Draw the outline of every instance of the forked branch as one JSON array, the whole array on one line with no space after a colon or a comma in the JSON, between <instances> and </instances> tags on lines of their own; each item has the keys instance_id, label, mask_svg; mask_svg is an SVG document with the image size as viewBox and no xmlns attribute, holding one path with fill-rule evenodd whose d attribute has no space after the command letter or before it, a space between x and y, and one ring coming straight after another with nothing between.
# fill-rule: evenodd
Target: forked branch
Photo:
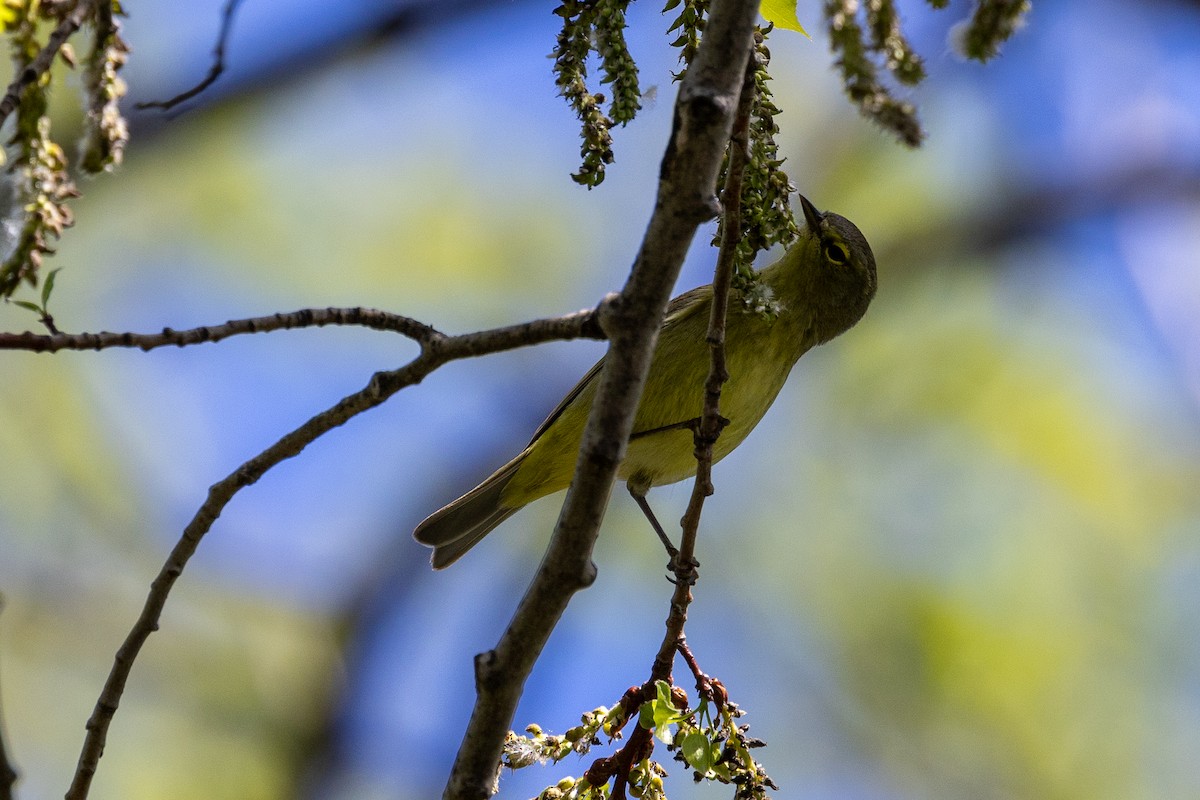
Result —
<instances>
[{"instance_id":1,"label":"forked branch","mask_svg":"<svg viewBox=\"0 0 1200 800\"><path fill-rule=\"evenodd\" d=\"M210 488L208 496L186 527L151 586L141 613L116 654L112 668L87 725L85 740L73 780L66 796L67 800L82 800L86 797L105 745L107 733L122 696L136 658L151 633L158 629L163 609L173 587L199 543L234 496L244 488L257 482L272 467L299 454L314 440L365 411L378 406L401 389L416 384L435 369L451 360L487 354L545 341L585 337L602 338L595 311L584 311L560 317L458 336L447 336L428 326L407 319L409 330L398 331L420 343L420 354L400 369L375 373L363 389L348 396L284 436Z\"/></svg>"}]
</instances>

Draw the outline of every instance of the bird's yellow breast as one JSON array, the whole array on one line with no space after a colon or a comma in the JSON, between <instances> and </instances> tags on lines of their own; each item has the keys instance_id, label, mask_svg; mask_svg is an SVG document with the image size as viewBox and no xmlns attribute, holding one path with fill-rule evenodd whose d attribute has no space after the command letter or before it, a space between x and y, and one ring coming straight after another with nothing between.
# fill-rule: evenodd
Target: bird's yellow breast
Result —
<instances>
[{"instance_id":1,"label":"bird's yellow breast","mask_svg":"<svg viewBox=\"0 0 1200 800\"><path fill-rule=\"evenodd\" d=\"M685 427L659 431L698 418L702 414L704 385L710 366L709 348L705 342L711 295L669 320L660 333L625 458L618 469L618 478L647 486L674 483L696 474L693 433ZM807 348L804 322L784 313L774 317L747 310L732 302L727 320L726 361L730 377L723 387L719 411L729 421L714 447L714 461L722 458L738 446L761 419L778 394L796 360ZM502 500L506 507L517 507L569 486L582 434L599 381L593 376L528 448L522 462L503 492Z\"/></svg>"}]
</instances>

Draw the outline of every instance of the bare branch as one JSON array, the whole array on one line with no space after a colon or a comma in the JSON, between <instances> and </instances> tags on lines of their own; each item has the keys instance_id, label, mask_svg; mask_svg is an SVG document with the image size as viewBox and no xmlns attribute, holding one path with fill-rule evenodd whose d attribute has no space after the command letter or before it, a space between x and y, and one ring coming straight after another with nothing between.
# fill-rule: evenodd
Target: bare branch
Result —
<instances>
[{"instance_id":1,"label":"bare branch","mask_svg":"<svg viewBox=\"0 0 1200 800\"><path fill-rule=\"evenodd\" d=\"M225 69L225 52L234 17L241 0L229 0L223 10L221 27L213 53L213 62L207 75L198 83L189 89L167 100L140 102L134 105L138 110L153 108L168 110L199 95L216 82Z\"/></svg>"},{"instance_id":2,"label":"bare branch","mask_svg":"<svg viewBox=\"0 0 1200 800\"><path fill-rule=\"evenodd\" d=\"M707 337L711 355L710 371L706 381L702 415L694 433L697 470L689 502L682 519L682 531L679 553L674 557L675 587L666 624L666 631L652 669L651 680L669 680L676 651L684 639L684 628L692 596L690 589L696 579L695 547L704 500L713 493L711 478L714 445L724 424L719 405L722 386L729 378L725 358L726 316L730 286L735 269L738 241L741 231L741 202L743 178L749 157L748 134L755 89L755 65L752 57L746 68L737 114L732 131L726 180L721 196L723 205L722 240L714 272L713 295Z\"/></svg>"},{"instance_id":3,"label":"bare branch","mask_svg":"<svg viewBox=\"0 0 1200 800\"><path fill-rule=\"evenodd\" d=\"M157 630L163 609L173 586L202 539L237 492L255 483L272 467L301 453L311 442L363 412L380 405L402 388L418 383L432 371L449 361L512 349L520 346L553 340L583 337L602 338L595 311L582 311L570 315L458 336L445 336L432 328L407 320L421 327L421 353L398 370L376 373L365 387L315 416L242 465L209 489L208 497L190 521L151 586L140 615L117 652L113 666L86 727L87 731L79 761L65 800L83 800L87 795L104 748L109 726L117 710L135 660L150 634Z\"/></svg>"},{"instance_id":4,"label":"bare branch","mask_svg":"<svg viewBox=\"0 0 1200 800\"><path fill-rule=\"evenodd\" d=\"M741 208L742 186L749 155L749 127L755 92L755 65L752 60L747 66L737 113L732 131L726 182L721 195L723 208L722 239L714 272L713 293L707 337L711 355L710 371L705 384L705 400L696 438L697 473L691 500L683 518L683 532L681 544L681 558L685 561L694 555L695 540L704 498L712 494L711 474L713 447L723 425L719 410L722 386L729 378L725 357L726 320L730 288L736 265L737 248L741 232Z\"/></svg>"},{"instance_id":5,"label":"bare branch","mask_svg":"<svg viewBox=\"0 0 1200 800\"><path fill-rule=\"evenodd\" d=\"M590 558L618 465L623 458L663 313L688 248L700 223L714 215L716 179L735 113L758 6L757 0L715 0L699 51L680 86L671 138L662 162L657 203L630 277L621 294L602 309L601 323L612 340L585 432L573 481L544 560L496 648L475 658L477 701L443 796L448 800L482 800L492 795L504 740L528 674L573 594L591 583L596 573Z\"/></svg>"},{"instance_id":6,"label":"bare branch","mask_svg":"<svg viewBox=\"0 0 1200 800\"><path fill-rule=\"evenodd\" d=\"M156 334L120 333L109 332L68 334L0 333L0 350L22 350L53 353L62 350L99 350L120 347L148 350L166 346L181 347L204 343L215 343L236 335L335 325L358 326L401 334L422 344L429 344L444 336L434 328L409 317L364 307L307 309L259 317L228 321L222 324L175 331L169 327ZM558 339L585 338L605 339L593 310L585 310L558 317L542 319L510 326L455 336L456 347L465 351L472 348L478 351L455 356L481 355L506 349Z\"/></svg>"},{"instance_id":7,"label":"bare branch","mask_svg":"<svg viewBox=\"0 0 1200 800\"><path fill-rule=\"evenodd\" d=\"M62 47L71 36L82 26L94 4L88 0L80 0L73 10L62 19L51 34L46 44L34 59L20 71L8 87L4 96L0 101L0 126L4 123L9 115L20 105L21 96L25 89L36 82L49 70Z\"/></svg>"},{"instance_id":8,"label":"bare branch","mask_svg":"<svg viewBox=\"0 0 1200 800\"><path fill-rule=\"evenodd\" d=\"M146 351L165 346L181 347L209 342L216 342L237 335L333 325L351 325L398 333L420 342L438 334L433 328L410 318L374 309L360 307L332 308L305 309L259 317L228 321L222 324L182 330L164 329L158 333L113 333L109 332L45 335L30 333L0 333L0 350L23 350L52 353L62 350L99 350L118 347L139 348Z\"/></svg>"},{"instance_id":9,"label":"bare branch","mask_svg":"<svg viewBox=\"0 0 1200 800\"><path fill-rule=\"evenodd\" d=\"M152 584L141 614L116 654L114 663L94 710L86 725L87 735L72 783L65 796L69 800L81 800L86 797L104 748L108 729L117 710L133 665L143 645L151 633L158 629L161 614L173 586L203 537L238 491L256 482L272 467L284 460L296 456L313 440L364 411L377 406L403 387L417 382L433 368L435 359L425 350L417 359L397 371L377 373L365 388L315 416L239 467L232 473L211 487L207 498L187 526Z\"/></svg>"},{"instance_id":10,"label":"bare branch","mask_svg":"<svg viewBox=\"0 0 1200 800\"><path fill-rule=\"evenodd\" d=\"M2 718L0 718L0 800L14 800L15 796L14 788L19 775L11 761L7 749L5 732ZM0 597L0 611L3 607L3 597Z\"/></svg>"},{"instance_id":11,"label":"bare branch","mask_svg":"<svg viewBox=\"0 0 1200 800\"><path fill-rule=\"evenodd\" d=\"M701 672L686 644L684 629L692 596L690 589L697 576L694 554L700 515L705 498L712 493L711 472L714 445L724 424L718 410L721 389L728 376L725 361L725 318L741 229L741 199L743 178L749 155L748 135L755 88L755 65L752 59L747 66L737 113L734 119L726 180L722 193L722 239L713 281L713 297L707 337L711 350L712 361L705 387L705 399L702 417L694 427L697 467L691 498L683 519L683 534L679 549L672 558L676 579L664 636L647 681L642 688L642 697L652 697L658 680L674 684L672 673L675 653L681 653L696 676L698 688L711 696L713 689L708 677ZM615 779L611 795L624 797L631 767L648 756L655 743L651 730L639 726L616 754L592 766L590 782L609 779L602 769L608 769Z\"/></svg>"}]
</instances>

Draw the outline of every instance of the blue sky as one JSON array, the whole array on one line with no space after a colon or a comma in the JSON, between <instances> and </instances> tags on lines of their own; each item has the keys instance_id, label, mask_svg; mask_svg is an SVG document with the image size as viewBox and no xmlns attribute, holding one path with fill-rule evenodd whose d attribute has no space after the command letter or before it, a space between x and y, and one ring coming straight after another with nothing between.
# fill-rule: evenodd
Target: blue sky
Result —
<instances>
[{"instance_id":1,"label":"blue sky","mask_svg":"<svg viewBox=\"0 0 1200 800\"><path fill-rule=\"evenodd\" d=\"M1064 620L1104 641L1149 642L1146 674L1102 648L1133 708L1172 709L1172 741L1197 738L1196 623L1185 615L1197 566L1197 510L1165 513L1160 495L1186 491L1200 440L1200 225L1196 189L1200 155L1200 12L1182 3L1036 2L1028 24L990 65L962 62L947 46L948 29L969 7L903 6L931 77L911 95L922 107L930 139L916 154L892 144L846 106L829 66L815 1L798 5L814 41L779 31L771 38L782 150L794 180L816 203L855 218L880 254L881 295L860 329L806 357L757 434L721 465L710 511L712 595L700 592L690 635L769 741L782 742L772 772L793 798L955 797L994 784L1020 788L1023 769L1046 785L1076 785L1047 766L1045 776L1013 753L1035 752L999 689L996 711L935 705L925 719L949 719L1002 755L941 769L958 745L900 725L926 685L895 680L895 696L857 682L856 639L887 606L929 608L950 642L961 607L1008 607L994 642L1021 644ZM61 261L81 268L59 278L64 313L83 328L155 330L307 306L375 304L456 332L587 307L622 284L649 213L674 93L658 7L635 5L632 49L657 97L616 139L617 160L605 185L590 193L572 184L577 124L552 87L548 56L557 26L547 4L509 3L447 20L395 44L336 62L214 112L200 106L181 114L141 145L135 137L126 171L91 184ZM334 720L339 764L313 796L428 796L439 791L471 703L471 656L493 644L531 574L558 507L551 499L525 510L454 569L434 574L408 533L418 520L505 460L603 348L576 342L452 366L315 445L234 501L186 576L220 594L285 606L338 626L354 611L357 629L340 664L344 695ZM139 486L131 514L149 532L124 544L152 564L193 512L207 486L287 430L412 353L375 333L328 330L264 337L182 352L107 354L102 361L74 361L121 482ZM614 498L597 556L602 580L575 600L534 675L517 719L558 729L642 679L666 608L655 551L625 497ZM245 0L214 97L394 8L392 3ZM130 9L133 99L159 98L184 89L206 72L223 2L161 2ZM1189 797L1200 776L1164 745L1111 783L1159 797ZM1119 726L1129 711L1102 707L1099 724L1069 723L1084 765L1107 761L1085 731ZM504 779L505 797L530 796L577 764ZM679 289L707 282L713 256L699 236ZM688 493L686 485L655 490L661 518L676 519ZM21 544L21 563L58 564L63 552ZM950 684L973 656L965 649L939 673ZM1061 562L1099 572L1109 583L1054 571ZM907 617L874 632L880 654ZM1113 736L1132 752L1159 739ZM991 672L973 674L982 705ZM1083 687L1100 679L1064 668ZM34 567L7 581L34 584Z\"/></svg>"}]
</instances>

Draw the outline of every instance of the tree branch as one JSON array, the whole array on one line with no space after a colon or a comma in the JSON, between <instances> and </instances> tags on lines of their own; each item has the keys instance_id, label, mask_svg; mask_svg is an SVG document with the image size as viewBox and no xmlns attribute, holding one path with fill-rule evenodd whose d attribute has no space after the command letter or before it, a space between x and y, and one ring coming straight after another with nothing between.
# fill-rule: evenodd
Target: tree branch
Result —
<instances>
[{"instance_id":1,"label":"tree branch","mask_svg":"<svg viewBox=\"0 0 1200 800\"><path fill-rule=\"evenodd\" d=\"M415 359L397 370L376 373L365 387L315 416L242 465L209 489L208 497L190 521L153 582L140 615L115 656L114 663L86 727L87 731L79 761L65 800L82 800L86 798L106 741L107 732L118 706L134 663L148 636L158 628L161 614L173 586L202 539L231 500L242 489L257 482L272 467L299 454L308 444L363 412L380 405L399 390L416 383L446 362L547 341L582 337L603 338L594 311L582 311L570 315L458 336L445 336L430 327L407 320L420 328L417 332L401 331L419 341L422 350Z\"/></svg>"},{"instance_id":2,"label":"tree branch","mask_svg":"<svg viewBox=\"0 0 1200 800\"><path fill-rule=\"evenodd\" d=\"M103 332L71 334L0 333L0 350L22 350L53 353L62 350L100 350L118 347L137 348L147 351L166 346L181 347L204 343L214 343L237 335L333 325L361 326L377 330L398 333L419 342L427 343L444 336L433 328L412 318L364 307L307 309L259 317L228 321L220 325L204 326L178 331L168 328L153 334ZM514 347L557 339L588 338L605 339L593 309L454 337L459 347L475 346L480 355Z\"/></svg>"},{"instance_id":3,"label":"tree branch","mask_svg":"<svg viewBox=\"0 0 1200 800\"><path fill-rule=\"evenodd\" d=\"M7 750L6 737L2 717L0 717L0 800L14 800L15 796L14 788L19 776L19 774L12 763ZM3 597L0 597L0 610L3 610Z\"/></svg>"},{"instance_id":4,"label":"tree branch","mask_svg":"<svg viewBox=\"0 0 1200 800\"><path fill-rule=\"evenodd\" d=\"M658 680L674 684L672 676L675 653L682 654L696 678L698 689L712 695L711 680L701 672L686 643L684 628L692 596L690 588L696 581L698 564L694 555L700 515L705 497L712 494L711 473L713 447L724 424L718 410L721 387L728 378L724 350L726 313L740 230L742 184L748 156L748 131L754 96L754 61L749 60L731 136L726 180L722 193L722 240L714 273L713 298L707 335L712 360L705 386L705 402L699 423L693 426L697 469L690 501L682 521L683 532L679 549L672 559L676 587L672 597L663 640L651 668L650 676L639 690L631 689L621 701L631 716L636 712L636 705L654 698ZM584 776L592 786L598 786L615 776L612 794L614 800L625 797L631 768L653 752L654 740L652 730L637 725L624 746L616 754L596 761Z\"/></svg>"},{"instance_id":5,"label":"tree branch","mask_svg":"<svg viewBox=\"0 0 1200 800\"><path fill-rule=\"evenodd\" d=\"M359 307L306 309L266 316L228 321L222 324L182 330L164 329L158 333L114 333L110 332L44 335L31 333L0 333L0 350L22 350L53 353L62 350L100 350L118 347L137 348L146 351L166 346L181 347L209 342L216 342L237 335L333 325L352 325L398 333L420 341L436 332L430 327L410 318L378 310Z\"/></svg>"},{"instance_id":6,"label":"tree branch","mask_svg":"<svg viewBox=\"0 0 1200 800\"><path fill-rule=\"evenodd\" d=\"M702 415L694 433L697 470L688 505L683 516L679 554L674 558L675 587L666 624L667 629L651 672L651 681L670 680L675 653L684 640L684 628L692 595L690 589L697 577L695 547L704 499L714 492L711 477L713 447L724 425L719 405L722 386L729 378L725 357L725 340L727 308L741 226L741 199L743 179L749 156L748 132L755 92L755 66L752 56L746 67L738 108L731 135L726 180L722 193L723 214L721 223L722 239L714 272L713 295L707 336L711 357L710 371L706 380Z\"/></svg>"},{"instance_id":7,"label":"tree branch","mask_svg":"<svg viewBox=\"0 0 1200 800\"><path fill-rule=\"evenodd\" d=\"M688 248L699 225L716 213L715 187L722 156L729 137L758 8L758 0L715 0L700 48L681 85L675 108L673 131L662 162L656 206L629 279L621 294L602 307L601 322L611 341L583 439L574 477L546 554L530 586L495 649L476 657L476 703L443 796L448 800L481 800L492 796L504 741L528 674L574 593L594 581L595 568L590 559L618 465L623 458L663 313Z\"/></svg>"},{"instance_id":8,"label":"tree branch","mask_svg":"<svg viewBox=\"0 0 1200 800\"><path fill-rule=\"evenodd\" d=\"M37 81L50 69L54 59L68 39L81 27L94 5L94 0L80 0L77 4L59 23L48 39L46 44L32 61L22 69L10 84L0 102L0 126L4 123L9 115L20 105L21 96L25 89Z\"/></svg>"},{"instance_id":9,"label":"tree branch","mask_svg":"<svg viewBox=\"0 0 1200 800\"><path fill-rule=\"evenodd\" d=\"M213 62L207 75L198 83L189 89L163 101L149 101L136 103L135 107L140 110L156 108L166 111L199 95L216 82L225 69L225 51L232 28L233 19L242 0L228 0L222 14L221 26L213 53Z\"/></svg>"}]
</instances>

